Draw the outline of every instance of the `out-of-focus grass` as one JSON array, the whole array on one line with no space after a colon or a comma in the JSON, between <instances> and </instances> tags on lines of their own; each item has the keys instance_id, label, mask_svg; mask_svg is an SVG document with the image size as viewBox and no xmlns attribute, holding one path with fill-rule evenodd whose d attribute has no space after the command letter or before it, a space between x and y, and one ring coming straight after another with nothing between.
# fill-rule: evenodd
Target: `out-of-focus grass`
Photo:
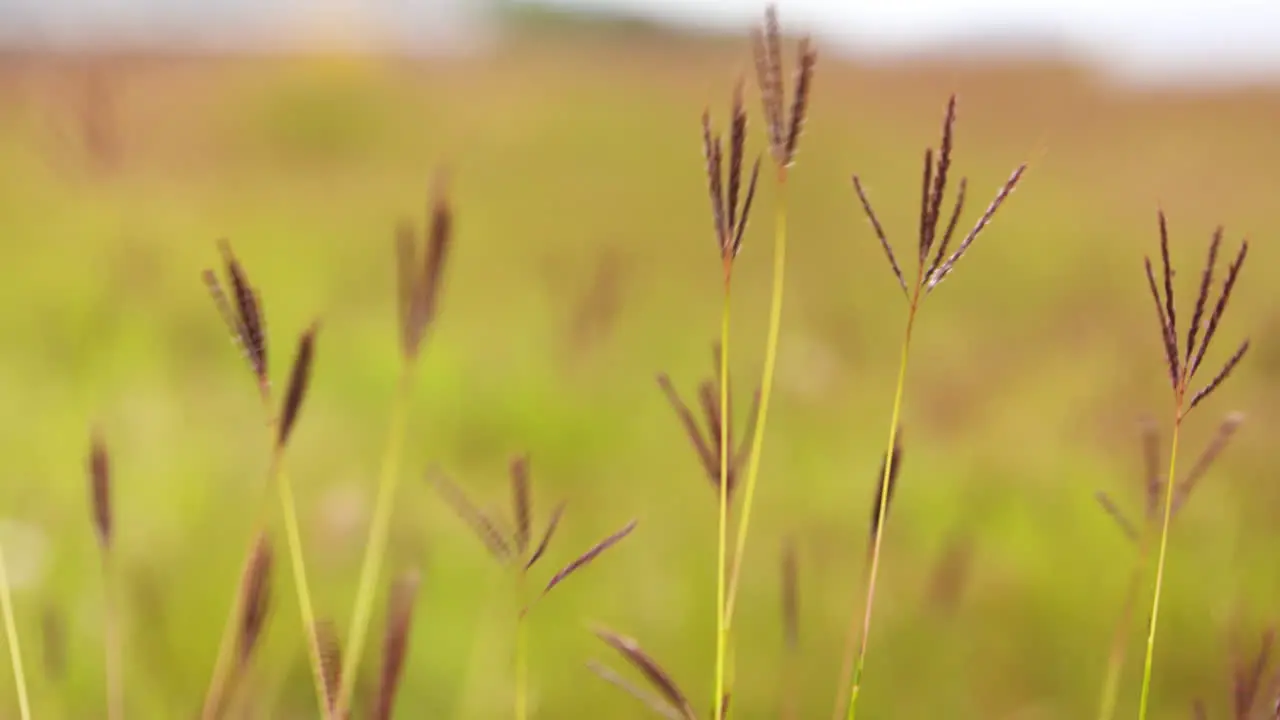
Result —
<instances>
[{"instance_id":1,"label":"out-of-focus grass","mask_svg":"<svg viewBox=\"0 0 1280 720\"><path fill-rule=\"evenodd\" d=\"M425 579L400 709L409 716L499 717L509 709L509 631L500 572L419 479L435 463L478 496L506 505L504 466L511 453L530 450L544 508L560 495L571 512L550 552L560 560L635 514L641 528L612 555L537 609L532 634L533 704L540 717L642 717L642 710L582 668L600 650L583 621L600 620L638 637L699 698L711 691L715 501L652 379L660 368L687 384L708 372L717 314L718 269L699 156L698 115L708 101L718 113L747 57L744 45L523 40L484 58L434 61L116 59L96 62L111 101L96 120L118 150L119 165L96 171L83 143L82 78L89 60L8 59L0 70L0 213L5 259L0 308L4 542L37 536L24 564L37 570L16 596L40 717L90 717L101 709L100 597L83 466L90 424L100 422L115 453L120 557L129 592L126 695L135 717L175 717L195 710L210 670L267 460L253 386L206 298L198 270L217 261L214 239L229 236L263 290L279 382L293 338L315 314L324 320L313 391L290 453L320 612L346 624L397 366L391 232L399 215L424 213L430 175L441 162L451 170L459 224L440 323L421 366L389 569L418 563ZM794 531L801 546L805 718L829 713L849 604L855 602L903 306L848 182L858 170L893 236L907 242L916 219L921 149L935 140L947 93L960 93L956 169L970 178L971 216L1020 160L1034 163L1020 190L922 318L906 409L907 456L890 530L882 609L863 704L868 717L1079 718L1093 710L1130 556L1123 540L1091 500L1099 486L1140 503L1135 415L1165 404L1160 348L1139 264L1154 232L1157 202L1170 212L1177 257L1193 268L1215 222L1253 238L1256 257L1237 290L1234 334L1252 332L1257 350L1187 434L1206 441L1214 414L1243 408L1249 424L1176 528L1155 684L1159 717L1184 710L1192 695L1222 696L1228 638L1268 620L1280 587L1275 565L1273 436L1280 428L1272 268L1276 261L1280 91L1162 95L1111 88L1083 73L1050 65L856 67L827 56L819 66L810 125L793 178L793 240L778 385L742 599L735 707L747 718L772 714L780 653L778 541ZM311 699L294 601L282 582L255 693L265 717L306 717ZM749 228L737 282L736 374L758 374L767 300L767 226ZM39 671L40 615L52 604L67 622L67 676L51 680ZM974 553L956 600L944 608L929 598L949 544L963 540ZM769 190L758 197L757 220L772 213ZM14 697L5 674L0 701Z\"/></svg>"}]
</instances>

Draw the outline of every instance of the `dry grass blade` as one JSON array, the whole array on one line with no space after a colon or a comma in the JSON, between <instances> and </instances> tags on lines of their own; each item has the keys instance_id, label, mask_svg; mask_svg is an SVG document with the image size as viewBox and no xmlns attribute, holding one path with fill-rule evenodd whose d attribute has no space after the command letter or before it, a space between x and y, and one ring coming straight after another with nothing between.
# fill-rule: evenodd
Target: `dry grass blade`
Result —
<instances>
[{"instance_id":1,"label":"dry grass blade","mask_svg":"<svg viewBox=\"0 0 1280 720\"><path fill-rule=\"evenodd\" d=\"M1138 532L1134 525L1120 509L1109 495L1099 490L1095 495L1096 500L1102 508L1113 520L1130 541L1137 542L1139 538Z\"/></svg>"},{"instance_id":2,"label":"dry grass blade","mask_svg":"<svg viewBox=\"0 0 1280 720\"><path fill-rule=\"evenodd\" d=\"M260 305L260 297L251 284L246 273L234 254L228 241L222 238L219 243L236 312L236 322L234 326L255 375L261 383L266 383L269 376L265 321Z\"/></svg>"},{"instance_id":3,"label":"dry grass blade","mask_svg":"<svg viewBox=\"0 0 1280 720\"><path fill-rule=\"evenodd\" d=\"M1197 337L1203 318L1204 311L1206 307L1216 265L1218 252L1223 238L1224 228L1220 225L1214 232L1208 252L1208 256L1203 273L1192 316L1187 332L1187 338L1185 352L1184 367L1191 368L1197 344Z\"/></svg>"},{"instance_id":4,"label":"dry grass blade","mask_svg":"<svg viewBox=\"0 0 1280 720\"><path fill-rule=\"evenodd\" d=\"M544 554L556 530L564 512L566 505L562 501L553 511L541 539L536 547L529 557L524 567L526 571L532 568Z\"/></svg>"},{"instance_id":5,"label":"dry grass blade","mask_svg":"<svg viewBox=\"0 0 1280 720\"><path fill-rule=\"evenodd\" d=\"M793 651L799 647L799 585L797 552L794 540L789 538L783 546L781 579L782 588L782 608L784 635L786 646Z\"/></svg>"},{"instance_id":6,"label":"dry grass blade","mask_svg":"<svg viewBox=\"0 0 1280 720\"><path fill-rule=\"evenodd\" d=\"M326 690L328 691L326 718L330 715L335 708L337 690L340 685L342 673L342 665L341 648L333 624L327 620L318 620L314 627L314 633L319 649Z\"/></svg>"},{"instance_id":7,"label":"dry grass blade","mask_svg":"<svg viewBox=\"0 0 1280 720\"><path fill-rule=\"evenodd\" d=\"M990 222L999 209L1016 188L1018 183L1028 167L1025 163L1016 168L999 190L997 194L974 226L963 239L955 251L938 268L927 280L927 290L931 291L941 283L950 273L956 264L967 252L976 239Z\"/></svg>"},{"instance_id":8,"label":"dry grass blade","mask_svg":"<svg viewBox=\"0 0 1280 720\"><path fill-rule=\"evenodd\" d=\"M1236 412L1228 414L1219 425L1213 438L1187 474L1176 487L1172 511L1175 515L1187 501L1198 483L1212 466L1227 446L1244 419L1243 413Z\"/></svg>"},{"instance_id":9,"label":"dry grass blade","mask_svg":"<svg viewBox=\"0 0 1280 720\"><path fill-rule=\"evenodd\" d=\"M547 584L542 592L544 596L552 591L555 587L590 563L607 550L615 545L631 533L636 528L637 520L632 520L620 530L605 538L556 573Z\"/></svg>"},{"instance_id":10,"label":"dry grass blade","mask_svg":"<svg viewBox=\"0 0 1280 720\"><path fill-rule=\"evenodd\" d=\"M113 534L113 518L111 498L111 486L109 454L101 434L95 430L92 436L88 463L93 511L94 526L100 543L103 548L111 548Z\"/></svg>"},{"instance_id":11,"label":"dry grass blade","mask_svg":"<svg viewBox=\"0 0 1280 720\"><path fill-rule=\"evenodd\" d=\"M1140 421L1140 428L1142 440L1144 479L1145 513L1148 521L1154 521L1158 515L1162 493L1161 484L1161 463L1159 457L1159 441L1158 430L1154 419L1149 416L1144 416Z\"/></svg>"},{"instance_id":12,"label":"dry grass blade","mask_svg":"<svg viewBox=\"0 0 1280 720\"><path fill-rule=\"evenodd\" d=\"M665 698L659 696L655 693L640 688L607 666L596 661L589 661L586 666L599 677L635 698L651 709L654 713L670 720L681 720L682 714L669 704Z\"/></svg>"},{"instance_id":13,"label":"dry grass blade","mask_svg":"<svg viewBox=\"0 0 1280 720\"><path fill-rule=\"evenodd\" d=\"M1157 215L1160 220L1160 259L1165 269L1165 317L1169 322L1169 332L1175 347L1173 371L1176 378L1180 373L1177 348L1178 344L1178 305L1174 300L1174 267L1169 258L1169 223L1166 222L1164 209Z\"/></svg>"},{"instance_id":14,"label":"dry grass blade","mask_svg":"<svg viewBox=\"0 0 1280 720\"><path fill-rule=\"evenodd\" d=\"M382 655L383 659L375 705L371 716L372 720L391 720L408 648L408 641L412 630L413 612L419 581L417 574L411 572L403 576L394 586L388 601L387 622Z\"/></svg>"},{"instance_id":15,"label":"dry grass blade","mask_svg":"<svg viewBox=\"0 0 1280 720\"><path fill-rule=\"evenodd\" d=\"M1143 259L1149 287L1157 309L1162 341L1164 347L1168 369L1172 387L1176 390L1180 383L1178 364L1178 354L1176 336L1170 324L1160 292L1156 283L1151 261L1149 257Z\"/></svg>"},{"instance_id":16,"label":"dry grass blade","mask_svg":"<svg viewBox=\"0 0 1280 720\"><path fill-rule=\"evenodd\" d=\"M858 175L853 175L852 179L853 185L867 217L873 228L890 264L891 268L901 287L905 296L909 295L908 287L905 278L897 261L891 245L888 240L885 232L863 188Z\"/></svg>"},{"instance_id":17,"label":"dry grass blade","mask_svg":"<svg viewBox=\"0 0 1280 720\"><path fill-rule=\"evenodd\" d=\"M1274 642L1274 629L1269 629L1263 633L1259 650L1250 663L1237 662L1233 672L1233 707L1235 720L1249 720L1252 716L1252 711L1257 703L1262 685L1262 678L1269 664Z\"/></svg>"},{"instance_id":18,"label":"dry grass blade","mask_svg":"<svg viewBox=\"0 0 1280 720\"><path fill-rule=\"evenodd\" d=\"M407 359L415 359L419 354L422 342L436 316L444 268L452 240L454 225L453 213L448 201L442 181L437 186L431 202L430 221L426 248L421 259L421 270L412 283L412 291L406 319L402 331L403 351Z\"/></svg>"},{"instance_id":19,"label":"dry grass blade","mask_svg":"<svg viewBox=\"0 0 1280 720\"><path fill-rule=\"evenodd\" d=\"M281 448L286 446L297 421L302 404L305 399L309 384L314 358L316 336L319 328L318 323L313 323L303 334L299 341L281 413L277 441L277 446Z\"/></svg>"},{"instance_id":20,"label":"dry grass blade","mask_svg":"<svg viewBox=\"0 0 1280 720\"><path fill-rule=\"evenodd\" d=\"M695 416L687 404L681 399L670 378L667 374L663 373L656 378L659 384L678 417L685 432L696 452L705 472L710 476L718 478L718 460L710 445L703 436Z\"/></svg>"},{"instance_id":21,"label":"dry grass blade","mask_svg":"<svg viewBox=\"0 0 1280 720\"><path fill-rule=\"evenodd\" d=\"M528 548L531 534L531 506L529 468L529 461L528 456L521 456L512 461L510 467L510 474L513 498L513 516L515 520L515 529L513 536L517 554L523 556Z\"/></svg>"},{"instance_id":22,"label":"dry grass blade","mask_svg":"<svg viewBox=\"0 0 1280 720\"><path fill-rule=\"evenodd\" d=\"M799 51L799 60L795 75L795 92L792 101L787 137L784 154L788 166L794 163L799 141L807 118L808 105L811 93L812 78L817 59L816 51L812 48L810 39L806 37L801 40Z\"/></svg>"},{"instance_id":23,"label":"dry grass blade","mask_svg":"<svg viewBox=\"0 0 1280 720\"><path fill-rule=\"evenodd\" d=\"M625 658L671 706L679 710L679 716L685 720L696 720L697 716L687 697L668 673L651 657L643 651L634 639L615 633L606 629L596 629L596 635L604 642Z\"/></svg>"},{"instance_id":24,"label":"dry grass blade","mask_svg":"<svg viewBox=\"0 0 1280 720\"><path fill-rule=\"evenodd\" d=\"M435 475L434 483L442 496L458 517L468 524L494 557L501 562L505 562L511 557L511 548L504 534L490 517L473 504L461 489L442 475Z\"/></svg>"},{"instance_id":25,"label":"dry grass blade","mask_svg":"<svg viewBox=\"0 0 1280 720\"><path fill-rule=\"evenodd\" d=\"M240 611L239 632L237 636L237 648L238 662L241 668L247 665L261 637L266 624L270 606L271 578L273 563L273 554L269 538L264 531L257 537L250 560L245 569L240 584Z\"/></svg>"},{"instance_id":26,"label":"dry grass blade","mask_svg":"<svg viewBox=\"0 0 1280 720\"><path fill-rule=\"evenodd\" d=\"M1247 338L1233 354L1214 378L1205 386L1194 395L1188 406L1188 412L1210 396L1229 376L1246 354L1250 346L1250 342Z\"/></svg>"},{"instance_id":27,"label":"dry grass blade","mask_svg":"<svg viewBox=\"0 0 1280 720\"><path fill-rule=\"evenodd\" d=\"M893 451L890 456L883 459L878 474L877 490L872 507L870 525L870 537L872 541L880 531L880 513L881 503L884 502L884 518L886 522L890 512L902 461L902 432L900 427L895 436ZM885 486L885 462L889 464L887 490ZM882 497L887 493L887 497Z\"/></svg>"},{"instance_id":28,"label":"dry grass blade","mask_svg":"<svg viewBox=\"0 0 1280 720\"><path fill-rule=\"evenodd\" d=\"M1236 281L1248 253L1248 244L1246 240L1241 245L1237 255L1229 267L1227 275L1220 295L1206 328L1204 337L1191 363L1188 377L1193 376L1200 366L1204 356L1214 336L1225 311Z\"/></svg>"}]
</instances>

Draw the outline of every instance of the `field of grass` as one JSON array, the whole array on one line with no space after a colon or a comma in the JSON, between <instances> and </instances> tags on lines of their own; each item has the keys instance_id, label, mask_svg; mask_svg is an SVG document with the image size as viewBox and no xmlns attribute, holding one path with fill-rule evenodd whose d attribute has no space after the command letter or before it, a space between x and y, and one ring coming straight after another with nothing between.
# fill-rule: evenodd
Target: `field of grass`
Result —
<instances>
[{"instance_id":1,"label":"field of grass","mask_svg":"<svg viewBox=\"0 0 1280 720\"><path fill-rule=\"evenodd\" d=\"M598 622L638 638L704 707L713 690L716 499L654 379L663 370L687 393L712 370L710 346L719 329L719 263L706 196L699 119L705 105L723 122L735 78L752 70L747 43L570 36L517 38L488 56L415 62L361 59L7 58L0 62L0 211L5 280L0 285L0 458L0 539L9 557L36 718L102 716L102 589L84 468L93 426L111 447L125 621L125 688L130 717L189 717L199 706L233 594L270 454L252 381L208 299L199 272L220 262L215 240L228 237L263 292L278 387L297 336L315 317L322 321L313 386L288 456L319 613L347 625L398 368L392 230L401 217L423 223L433 173L448 168L458 225L440 315L419 367L387 570L419 567L423 580L400 707L402 717L506 718L511 706L509 580L423 478L436 466L484 504L506 511L509 457L529 451L541 517L563 498L569 509L547 557L557 566L634 516L637 532L539 606L531 621L532 709L536 717L646 717L644 708L591 674L583 663L610 653L589 631ZM1141 257L1157 250L1156 208L1168 212L1182 292L1191 293L1214 225L1253 243L1213 365L1245 334L1255 345L1242 367L1184 428L1184 459L1197 453L1226 411L1244 410L1247 422L1174 528L1154 675L1153 717L1183 717L1198 696L1217 714L1228 704L1230 661L1274 620L1280 589L1276 431L1280 431L1280 320L1271 270L1280 260L1280 89L1180 94L1122 89L1068 66L963 62L861 67L823 55L791 188L792 238L777 385L742 590L734 704L738 717L776 717L783 663L778 562L784 537L796 538L800 568L802 718L830 715L848 615L861 602L867 528L895 379L904 303L849 183L857 171L898 247L914 243L922 150L936 142L948 93L960 96L953 173L969 177L971 219L1020 161L1032 164L1018 191L920 317L904 412L906 454L890 521L862 707L865 718L1092 718L1133 550L1092 498L1104 488L1136 515L1143 498L1137 417L1152 411L1168 437L1169 389ZM251 718L316 716L292 586L279 574L272 622L252 686ZM734 370L741 391L760 369L768 301L773 184L763 181L736 277ZM1143 633L1136 622L1119 718L1136 708ZM0 717L16 717L12 678L0 672ZM755 93L749 93L752 153L764 145Z\"/></svg>"}]
</instances>

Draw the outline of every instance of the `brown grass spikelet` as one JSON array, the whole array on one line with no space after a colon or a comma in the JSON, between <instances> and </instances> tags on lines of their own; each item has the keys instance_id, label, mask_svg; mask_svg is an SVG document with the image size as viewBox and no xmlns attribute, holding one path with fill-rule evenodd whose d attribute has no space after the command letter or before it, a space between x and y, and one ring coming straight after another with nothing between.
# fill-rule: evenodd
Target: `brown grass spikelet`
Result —
<instances>
[{"instance_id":1,"label":"brown grass spikelet","mask_svg":"<svg viewBox=\"0 0 1280 720\"><path fill-rule=\"evenodd\" d=\"M764 25L752 33L752 48L771 155L779 171L783 171L794 163L799 141L806 120L817 54L809 38L803 38L799 45L794 94L788 104L783 79L782 40L776 5L771 4L766 7Z\"/></svg>"},{"instance_id":2,"label":"brown grass spikelet","mask_svg":"<svg viewBox=\"0 0 1280 720\"><path fill-rule=\"evenodd\" d=\"M277 439L277 446L281 448L286 446L296 423L308 389L314 360L316 336L319 329L319 323L313 323L300 337L285 396L282 406Z\"/></svg>"},{"instance_id":3,"label":"brown grass spikelet","mask_svg":"<svg viewBox=\"0 0 1280 720\"><path fill-rule=\"evenodd\" d=\"M510 467L510 474L512 490L513 512L515 523L513 540L517 553L523 557L528 548L531 532L531 516L532 512L529 473L529 460L527 455L522 455L512 460Z\"/></svg>"},{"instance_id":4,"label":"brown grass spikelet","mask_svg":"<svg viewBox=\"0 0 1280 720\"><path fill-rule=\"evenodd\" d=\"M1257 654L1249 658L1239 657L1234 664L1232 675L1232 697L1233 719L1238 720L1250 720L1255 717L1254 712L1262 695L1264 676L1270 666L1275 637L1275 628L1269 628L1262 633Z\"/></svg>"},{"instance_id":5,"label":"brown grass spikelet","mask_svg":"<svg viewBox=\"0 0 1280 720\"><path fill-rule=\"evenodd\" d=\"M506 536L495 520L478 508L459 487L442 474L435 474L431 480L454 513L468 525L489 551L500 562L506 562L512 556L512 548Z\"/></svg>"},{"instance_id":6,"label":"brown grass spikelet","mask_svg":"<svg viewBox=\"0 0 1280 720\"><path fill-rule=\"evenodd\" d=\"M721 134L712 130L710 111L705 109L702 118L703 149L714 227L726 278L740 250L753 203L760 165L759 156L754 162L745 195L739 204L742 185L747 118L742 99L741 81L735 89L730 114L729 157L727 179L725 173Z\"/></svg>"},{"instance_id":7,"label":"brown grass spikelet","mask_svg":"<svg viewBox=\"0 0 1280 720\"><path fill-rule=\"evenodd\" d=\"M1186 338L1186 347L1180 352L1176 304L1173 292L1175 271L1170 257L1168 225L1165 213L1161 210L1158 214L1163 281L1163 294L1155 276L1151 258L1143 258L1150 292L1155 302L1167 367L1180 418L1210 396L1228 377L1249 350L1249 339L1244 340L1212 379L1197 391L1191 393L1191 385L1216 334L1248 252L1248 242L1243 240L1234 259L1229 265L1212 312L1205 318L1224 230L1219 226L1213 234Z\"/></svg>"},{"instance_id":8,"label":"brown grass spikelet","mask_svg":"<svg viewBox=\"0 0 1280 720\"><path fill-rule=\"evenodd\" d=\"M549 580L542 592L543 596L547 595L556 587L596 559L603 553L617 544L630 534L637 527L638 520L631 520L621 529L601 540L561 569Z\"/></svg>"},{"instance_id":9,"label":"brown grass spikelet","mask_svg":"<svg viewBox=\"0 0 1280 720\"><path fill-rule=\"evenodd\" d=\"M95 430L91 438L88 466L90 482L94 525L100 545L105 549L110 549L113 537L113 516L111 498L111 485L109 453L100 431Z\"/></svg>"},{"instance_id":10,"label":"brown grass spikelet","mask_svg":"<svg viewBox=\"0 0 1280 720\"><path fill-rule=\"evenodd\" d=\"M705 379L698 385L698 404L702 412L703 419L701 425L690 405L681 398L669 375L662 373L658 375L657 382L676 414L712 487L718 491L720 482L721 423L727 421L720 417L720 411L716 388L718 387L721 349L717 344L712 349L716 374L710 379ZM736 488L739 471L746 461L760 409L760 393L758 389L753 395L753 402L746 419L747 424L737 448L730 451L727 479L728 491L731 498ZM729 438L733 443L734 433L730 427Z\"/></svg>"},{"instance_id":11,"label":"brown grass spikelet","mask_svg":"<svg viewBox=\"0 0 1280 720\"><path fill-rule=\"evenodd\" d=\"M648 683L669 706L674 709L683 720L696 720L697 715L684 692L680 688L671 675L653 658L642 649L636 640L599 627L595 633L602 641L617 652L643 676Z\"/></svg>"},{"instance_id":12,"label":"brown grass spikelet","mask_svg":"<svg viewBox=\"0 0 1280 720\"><path fill-rule=\"evenodd\" d=\"M382 664L374 707L370 717L374 720L390 720L399 688L408 647L408 640L412 632L413 613L420 579L416 572L408 572L401 576L394 585L388 601L386 628L383 645Z\"/></svg>"},{"instance_id":13,"label":"brown grass spikelet","mask_svg":"<svg viewBox=\"0 0 1280 720\"><path fill-rule=\"evenodd\" d=\"M639 687L602 663L593 660L587 662L587 668L602 679L635 698L645 705L656 714L668 720L680 720L684 716L664 697Z\"/></svg>"},{"instance_id":14,"label":"brown grass spikelet","mask_svg":"<svg viewBox=\"0 0 1280 720\"><path fill-rule=\"evenodd\" d=\"M326 717L330 716L334 710L337 698L336 694L340 684L343 671L341 648L333 623L326 619L318 619L315 624L313 631L319 648L325 687L328 693L327 701L328 705Z\"/></svg>"},{"instance_id":15,"label":"brown grass spikelet","mask_svg":"<svg viewBox=\"0 0 1280 720\"><path fill-rule=\"evenodd\" d=\"M1234 412L1227 415L1219 425L1213 437L1191 468L1176 486L1174 492L1172 512L1176 515L1184 505L1199 482L1226 448L1244 420L1244 413Z\"/></svg>"},{"instance_id":16,"label":"brown grass spikelet","mask_svg":"<svg viewBox=\"0 0 1280 720\"><path fill-rule=\"evenodd\" d=\"M237 636L237 654L240 667L247 665L265 629L270 606L272 568L274 563L272 547L268 535L264 532L259 534L241 579L240 590L240 630Z\"/></svg>"},{"instance_id":17,"label":"brown grass spikelet","mask_svg":"<svg viewBox=\"0 0 1280 720\"><path fill-rule=\"evenodd\" d=\"M887 493L887 497L883 499L885 505L884 518L887 521L892 503L902 462L902 432L900 427L896 434L892 455L883 458L878 475L877 488L872 507L870 526L870 537L873 541L879 532L881 515L880 510L883 496ZM885 483L885 463L889 463L887 489Z\"/></svg>"},{"instance_id":18,"label":"brown grass spikelet","mask_svg":"<svg viewBox=\"0 0 1280 720\"><path fill-rule=\"evenodd\" d=\"M561 502L553 510L547 525L538 544L528 558L524 567L526 571L532 568L544 554L548 547L557 529L566 507L565 503Z\"/></svg>"},{"instance_id":19,"label":"brown grass spikelet","mask_svg":"<svg viewBox=\"0 0 1280 720\"><path fill-rule=\"evenodd\" d=\"M412 226L403 223L397 232L397 249L402 352L407 360L418 358L422 343L437 314L443 274L454 234L454 214L447 197L445 182L441 178L433 192L429 213L429 225L426 235L426 245L419 258Z\"/></svg>"},{"instance_id":20,"label":"brown grass spikelet","mask_svg":"<svg viewBox=\"0 0 1280 720\"><path fill-rule=\"evenodd\" d=\"M241 349L263 393L270 387L265 313L263 312L260 292L251 284L246 272L226 239L220 239L218 243L223 262L227 289L212 269L203 270L203 278L209 293L230 334Z\"/></svg>"}]
</instances>

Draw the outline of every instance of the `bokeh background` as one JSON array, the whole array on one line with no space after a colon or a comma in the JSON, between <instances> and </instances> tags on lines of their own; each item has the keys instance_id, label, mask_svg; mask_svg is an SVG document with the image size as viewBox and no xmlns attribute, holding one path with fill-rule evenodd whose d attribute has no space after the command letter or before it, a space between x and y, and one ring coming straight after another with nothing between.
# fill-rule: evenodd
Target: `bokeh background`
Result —
<instances>
[{"instance_id":1,"label":"bokeh background","mask_svg":"<svg viewBox=\"0 0 1280 720\"><path fill-rule=\"evenodd\" d=\"M753 73L745 30L764 10L751 2L552 6L521 3L35 3L0 4L0 242L4 245L0 539L15 576L16 608L37 718L101 718L103 589L84 473L90 430L99 426L111 447L126 630L126 691L130 718L191 717L202 697L250 531L269 456L253 383L206 295L199 272L218 263L217 238L229 238L264 294L278 384L298 333L315 317L324 321L314 382L290 456L319 612L346 627L398 370L391 233L401 218L423 223L433 176L447 168L458 227L439 320L417 374L388 572L417 568L423 577L400 717L495 718L511 714L510 580L423 479L429 467L445 471L483 505L507 514L506 462L530 452L541 517L560 499L569 507L548 559L559 565L633 517L636 533L549 598L532 617L533 704L538 718L647 717L645 709L586 670L587 659L615 660L589 631L598 622L639 639L700 703L712 694L715 498L654 378L666 370L687 394L709 373L719 310L718 262L705 192L699 120L705 106L723 120L736 78ZM852 192L850 174L861 174L900 253L911 256L923 148L936 144L948 94L960 95L954 173L969 177L971 221L1017 163L1032 163L1020 189L920 316L905 406L906 454L889 532L863 705L866 718L1091 718L1134 550L1093 500L1104 489L1136 517L1142 502L1138 417L1152 412L1167 436L1171 403L1141 257L1157 250L1156 208L1168 211L1183 303L1189 303L1212 229L1225 223L1230 247L1248 235L1252 251L1210 361L1218 364L1245 334L1255 347L1228 384L1188 421L1183 458L1198 453L1225 412L1243 410L1247 423L1175 525L1156 660L1154 717L1183 717L1198 696L1219 716L1228 710L1231 663L1276 619L1280 344L1274 280L1280 187L1280 17L1262 4L1109 2L1034 13L986 1L966 12L922 2L859 10L799 1L779 7L788 32L815 32L821 54L808 127L792 177L792 234L778 380L742 594L735 707L740 718L777 717L784 665L800 664L802 718L830 715L846 625L860 608L869 511L890 410L905 305ZM246 718L315 716L291 581L278 574L270 633L244 708ZM775 192L764 182L739 265L732 360L741 400L761 369ZM778 561L786 537L799 548L802 654L782 652ZM1142 621L1136 622L1120 713L1136 707ZM0 672L0 717L17 717L12 678ZM762 149L757 97L748 81L752 151Z\"/></svg>"}]
</instances>

